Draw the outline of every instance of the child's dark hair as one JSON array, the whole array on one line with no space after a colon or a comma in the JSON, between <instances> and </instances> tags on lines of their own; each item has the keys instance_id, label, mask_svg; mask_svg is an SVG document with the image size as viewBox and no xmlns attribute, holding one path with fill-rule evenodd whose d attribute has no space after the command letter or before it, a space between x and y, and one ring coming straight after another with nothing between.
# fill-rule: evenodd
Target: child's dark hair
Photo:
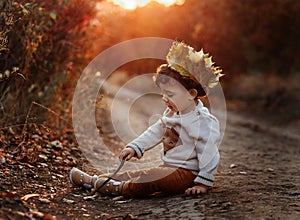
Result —
<instances>
[{"instance_id":1,"label":"child's dark hair","mask_svg":"<svg viewBox=\"0 0 300 220\"><path fill-rule=\"evenodd\" d=\"M183 76L175 70L174 70L171 68L166 64L162 64L162 65L158 67L154 79L155 84L159 87L159 85L160 83L165 84L169 82L171 77L177 81L181 84L188 90L192 89L196 89L197 91L197 95L195 99L197 99L206 95L206 93L204 89L203 89L201 85L193 76L189 77Z\"/></svg>"}]
</instances>

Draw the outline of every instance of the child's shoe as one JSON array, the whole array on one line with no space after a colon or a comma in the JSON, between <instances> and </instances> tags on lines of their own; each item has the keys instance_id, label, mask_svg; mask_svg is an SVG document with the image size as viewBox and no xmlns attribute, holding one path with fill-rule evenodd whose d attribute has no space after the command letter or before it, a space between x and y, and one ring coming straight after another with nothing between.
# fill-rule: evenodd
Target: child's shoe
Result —
<instances>
[{"instance_id":1,"label":"child's shoe","mask_svg":"<svg viewBox=\"0 0 300 220\"><path fill-rule=\"evenodd\" d=\"M123 181L112 180L108 181L104 186L103 183L108 179L106 178L97 178L97 179L94 183L94 189L98 189L98 192L103 195L110 195L115 196L120 195L123 187L124 183ZM99 189L97 188L100 186L101 186Z\"/></svg>"},{"instance_id":2,"label":"child's shoe","mask_svg":"<svg viewBox=\"0 0 300 220\"><path fill-rule=\"evenodd\" d=\"M69 174L69 178L71 183L75 186L84 188L85 189L92 189L90 188L98 189L98 192L103 195L111 195L115 196L120 194L123 187L124 182L113 180L108 181L104 186L103 183L108 179L106 178L99 178L95 175L91 176L80 170L76 168L72 168L72 169ZM97 188L100 187L99 189Z\"/></svg>"},{"instance_id":3,"label":"child's shoe","mask_svg":"<svg viewBox=\"0 0 300 220\"><path fill-rule=\"evenodd\" d=\"M80 170L76 168L72 168L72 169L69 174L69 179L73 186L81 187L86 189L90 189L93 188L93 184L97 178L97 176L91 176Z\"/></svg>"}]
</instances>

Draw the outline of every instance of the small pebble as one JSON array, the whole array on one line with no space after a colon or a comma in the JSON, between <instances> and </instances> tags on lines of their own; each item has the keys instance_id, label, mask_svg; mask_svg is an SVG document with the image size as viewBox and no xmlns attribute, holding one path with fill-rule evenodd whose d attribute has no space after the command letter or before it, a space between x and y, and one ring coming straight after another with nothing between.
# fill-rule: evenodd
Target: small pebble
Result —
<instances>
[{"instance_id":1,"label":"small pebble","mask_svg":"<svg viewBox=\"0 0 300 220\"><path fill-rule=\"evenodd\" d=\"M232 164L231 163L230 168L234 168L237 167L236 164Z\"/></svg>"}]
</instances>

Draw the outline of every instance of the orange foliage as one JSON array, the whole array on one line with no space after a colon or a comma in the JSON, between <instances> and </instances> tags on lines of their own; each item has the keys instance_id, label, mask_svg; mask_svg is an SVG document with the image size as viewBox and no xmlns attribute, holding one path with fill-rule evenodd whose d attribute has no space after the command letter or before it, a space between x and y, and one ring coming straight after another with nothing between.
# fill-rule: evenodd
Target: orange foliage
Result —
<instances>
[{"instance_id":1,"label":"orange foliage","mask_svg":"<svg viewBox=\"0 0 300 220\"><path fill-rule=\"evenodd\" d=\"M138 37L152 36L159 37L165 37L173 39L181 40L193 46L197 49L203 48L214 56L216 62L232 75L257 71L271 72L278 74L285 74L294 71L300 67L296 59L298 58L300 44L299 42L300 32L298 28L300 24L300 19L296 12L300 10L300 2L292 0L281 1L283 0L266 1L250 0L245 1L241 0L188 0L181 6L176 6L166 7L154 2L144 7L129 11L105 2L101 3L99 19L99 28L95 30L96 34L101 37L96 41L98 46L95 50L99 51L121 41Z\"/></svg>"},{"instance_id":2,"label":"orange foliage","mask_svg":"<svg viewBox=\"0 0 300 220\"><path fill-rule=\"evenodd\" d=\"M35 0L28 2L24 0L9 0L0 2L1 15L0 20L2 31L0 35L0 116L3 123L9 115L13 118L17 115L19 120L23 120L32 101L36 101L46 104L58 105L61 110L62 114L70 112L70 104L75 83L83 67L95 56L108 47L125 40L141 37L162 37L186 42L198 50L202 48L213 55L215 63L221 66L225 74L223 86L236 81L227 79L260 73L276 74L282 76L300 71L300 64L298 60L300 48L300 18L298 14L300 7L300 1L290 0L274 0L270 1L252 0L187 0L182 6L174 5L169 7L153 2L144 7L133 10L126 10L106 1L64 0L45 1ZM157 61L143 62L130 62L125 68L132 73L155 70ZM94 7L97 2L99 7Z\"/></svg>"},{"instance_id":3,"label":"orange foliage","mask_svg":"<svg viewBox=\"0 0 300 220\"><path fill-rule=\"evenodd\" d=\"M93 1L75 0L65 1L67 0L44 1L34 0L30 2L22 0L9 0L4 2L0 2L0 8L1 14L0 21L4 31L0 32L0 39L5 39L0 42L0 85L0 94L1 106L0 117L4 123L16 118L20 121L23 121L29 107L33 101L39 101L45 104L53 103L53 95L58 92L57 88L61 88L68 76L78 72L78 68L82 68L86 63L87 59L84 52L87 46L86 39L84 39L87 29L87 23L94 13L94 6Z\"/></svg>"}]
</instances>

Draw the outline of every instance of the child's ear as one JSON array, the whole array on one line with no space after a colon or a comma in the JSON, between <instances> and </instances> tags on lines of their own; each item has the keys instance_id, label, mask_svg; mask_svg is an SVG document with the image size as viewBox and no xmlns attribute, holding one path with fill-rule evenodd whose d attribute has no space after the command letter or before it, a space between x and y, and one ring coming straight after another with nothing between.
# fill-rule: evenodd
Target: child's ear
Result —
<instances>
[{"instance_id":1,"label":"child's ear","mask_svg":"<svg viewBox=\"0 0 300 220\"><path fill-rule=\"evenodd\" d=\"M198 94L196 89L190 89L189 92L193 100L194 99L197 97L197 93Z\"/></svg>"}]
</instances>

